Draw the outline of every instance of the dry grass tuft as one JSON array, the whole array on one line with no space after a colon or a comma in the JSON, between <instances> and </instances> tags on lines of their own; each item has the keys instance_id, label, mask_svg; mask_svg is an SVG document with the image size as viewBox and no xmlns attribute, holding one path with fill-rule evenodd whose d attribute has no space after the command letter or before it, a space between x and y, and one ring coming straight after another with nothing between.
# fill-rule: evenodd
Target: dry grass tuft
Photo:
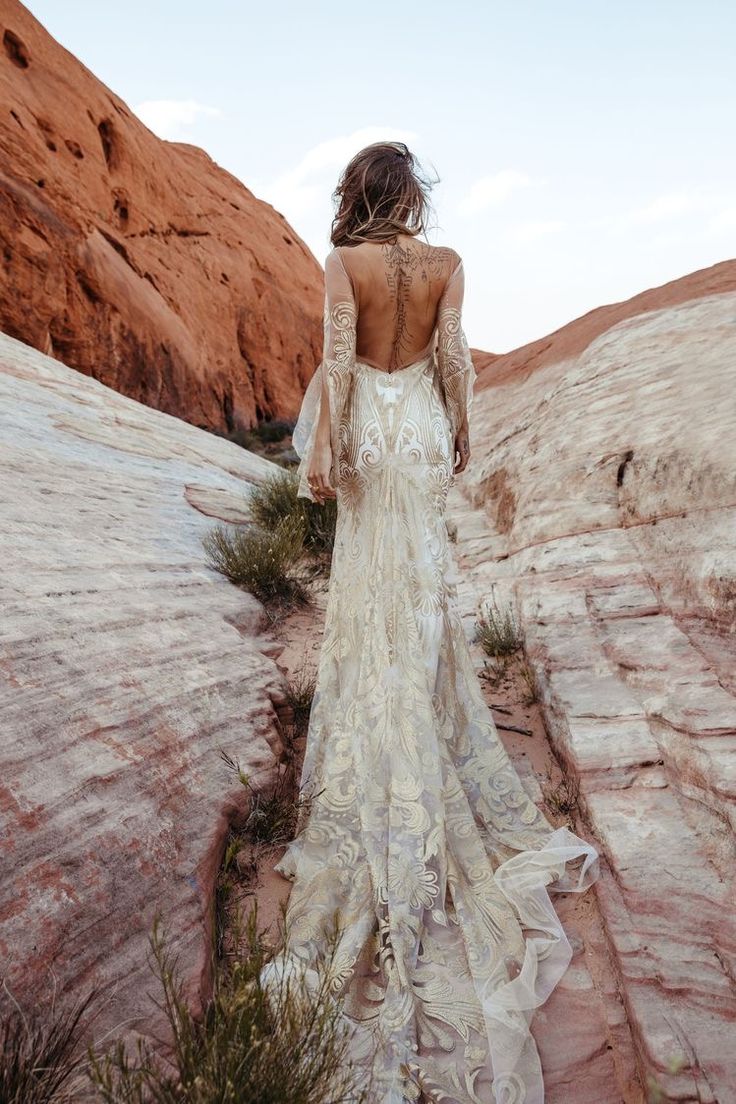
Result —
<instances>
[{"instance_id":1,"label":"dry grass tuft","mask_svg":"<svg viewBox=\"0 0 736 1104\"><path fill-rule=\"evenodd\" d=\"M510 606L505 611L500 611L494 600L490 606L487 614L479 617L476 622L476 640L480 643L487 654L495 658L514 655L522 646L522 636L514 612Z\"/></svg>"},{"instance_id":2,"label":"dry grass tuft","mask_svg":"<svg viewBox=\"0 0 736 1104\"><path fill-rule=\"evenodd\" d=\"M328 972L324 970L317 988L307 987L304 977L297 974L264 986L261 973L273 952L266 932L258 929L255 903L244 926L238 921L238 956L216 968L213 995L200 1020L191 1015L176 958L165 946L158 914L151 935L152 967L163 989L163 1007L174 1036L167 1069L147 1041L138 1040L136 1056L131 1056L120 1042L108 1055L95 1055L90 1047L90 1076L104 1102L113 1104L240 1104L365 1104L367 1092L354 1090L356 1078L347 1057L347 1035L339 1003L330 993Z\"/></svg>"},{"instance_id":3,"label":"dry grass tuft","mask_svg":"<svg viewBox=\"0 0 736 1104\"><path fill-rule=\"evenodd\" d=\"M317 672L313 667L304 662L300 667L296 669L288 681L287 686L286 703L292 710L292 722L294 738L305 735L308 727L309 719L317 681Z\"/></svg>"},{"instance_id":4,"label":"dry grass tuft","mask_svg":"<svg viewBox=\"0 0 736 1104\"><path fill-rule=\"evenodd\" d=\"M559 815L571 815L579 810L580 783L578 778L564 774L556 785L552 785L551 775L548 770L547 777L550 785L542 788L545 804L555 813Z\"/></svg>"},{"instance_id":5,"label":"dry grass tuft","mask_svg":"<svg viewBox=\"0 0 736 1104\"><path fill-rule=\"evenodd\" d=\"M59 1012L54 998L47 1014L35 1007L31 1012L24 1012L4 984L5 991L14 1005L3 1017L0 1023L0 1101L4 1104L70 1104L78 1098L77 1089L86 1079L83 1037L94 1017L87 1014L101 991L96 988L73 1005Z\"/></svg>"},{"instance_id":6,"label":"dry grass tuft","mask_svg":"<svg viewBox=\"0 0 736 1104\"><path fill-rule=\"evenodd\" d=\"M527 660L523 659L519 665L519 671L524 687L524 692L522 702L526 706L538 703L541 699L541 691L535 670Z\"/></svg>"},{"instance_id":7,"label":"dry grass tuft","mask_svg":"<svg viewBox=\"0 0 736 1104\"><path fill-rule=\"evenodd\" d=\"M510 659L506 656L498 656L484 661L483 667L478 673L478 677L487 682L491 688L495 690L502 686L510 677Z\"/></svg>"},{"instance_id":8,"label":"dry grass tuft","mask_svg":"<svg viewBox=\"0 0 736 1104\"><path fill-rule=\"evenodd\" d=\"M229 530L220 524L204 535L203 544L209 566L226 576L230 581L252 593L265 604L277 603L290 605L305 604L309 601L309 591L306 578L301 566L305 532L304 520L300 517L288 516L282 519L272 532L256 526L245 529Z\"/></svg>"}]
</instances>

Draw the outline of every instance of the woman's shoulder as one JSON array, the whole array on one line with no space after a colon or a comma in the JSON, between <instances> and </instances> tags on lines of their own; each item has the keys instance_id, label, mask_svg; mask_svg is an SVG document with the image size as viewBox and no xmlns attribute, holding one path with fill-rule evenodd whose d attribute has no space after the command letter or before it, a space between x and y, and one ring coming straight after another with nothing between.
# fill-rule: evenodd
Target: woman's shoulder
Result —
<instances>
[{"instance_id":1,"label":"woman's shoulder","mask_svg":"<svg viewBox=\"0 0 736 1104\"><path fill-rule=\"evenodd\" d=\"M446 262L451 271L452 270L462 263L462 257L458 251L448 246L440 246L442 247L437 247L441 252L442 257Z\"/></svg>"},{"instance_id":2,"label":"woman's shoulder","mask_svg":"<svg viewBox=\"0 0 736 1104\"><path fill-rule=\"evenodd\" d=\"M449 277L462 263L462 258L458 251L451 247L443 245L434 245L424 242L415 241L409 248L416 248L422 255L422 259L430 264L432 269L446 272ZM325 267L336 265L349 270L354 263L356 258L363 257L370 263L369 257L376 252L377 247L385 243L360 242L350 245L341 245L333 246L325 260Z\"/></svg>"}]
</instances>

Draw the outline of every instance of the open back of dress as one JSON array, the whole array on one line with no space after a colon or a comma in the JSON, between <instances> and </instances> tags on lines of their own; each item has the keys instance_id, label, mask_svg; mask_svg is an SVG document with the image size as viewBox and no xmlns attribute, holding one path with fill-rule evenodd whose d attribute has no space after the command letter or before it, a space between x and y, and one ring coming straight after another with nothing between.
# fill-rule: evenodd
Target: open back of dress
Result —
<instances>
[{"instance_id":1,"label":"open back of dress","mask_svg":"<svg viewBox=\"0 0 736 1104\"><path fill-rule=\"evenodd\" d=\"M412 239L399 239L394 243L367 243L339 250L339 258L349 277L357 310L356 357L378 369L391 372L409 365L428 353L432 347L440 301L459 259L454 250L430 246Z\"/></svg>"},{"instance_id":2,"label":"open back of dress","mask_svg":"<svg viewBox=\"0 0 736 1104\"><path fill-rule=\"evenodd\" d=\"M581 892L598 876L596 849L565 827L553 828L525 790L499 738L476 676L458 607L457 576L444 514L453 474L455 432L469 411L475 374L461 323L462 261L446 250L444 275L426 273L408 257L397 266L383 253L383 288L378 250L333 250L326 262L325 355L305 398L294 442L302 457L301 495L312 497L304 477L323 385L329 401L337 522L325 623L301 781L312 801L305 805L295 839L275 869L294 880L287 909L288 946L263 972L266 981L283 969L307 969L307 978L328 967L352 1034L350 1051L375 1104L401 1104L421 1100L442 1104L543 1104L543 1079L529 1023L533 1009L544 1001L569 964L571 949L546 889ZM342 929L337 954L325 962L334 918Z\"/></svg>"}]
</instances>

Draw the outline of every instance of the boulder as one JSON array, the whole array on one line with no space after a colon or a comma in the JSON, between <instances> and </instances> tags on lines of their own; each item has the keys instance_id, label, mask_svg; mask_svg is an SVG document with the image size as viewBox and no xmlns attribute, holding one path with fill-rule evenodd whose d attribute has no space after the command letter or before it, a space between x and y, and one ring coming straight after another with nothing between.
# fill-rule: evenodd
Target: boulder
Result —
<instances>
[{"instance_id":1,"label":"boulder","mask_svg":"<svg viewBox=\"0 0 736 1104\"><path fill-rule=\"evenodd\" d=\"M166 1028L148 994L162 996L146 960L154 915L159 912L169 947L179 955L188 994L196 1009L209 994L214 885L229 830L247 814L246 791L220 756L223 750L260 784L268 783L281 752L279 716L286 681L275 661L282 650L258 601L207 566L201 538L218 520L245 521L250 489L277 467L213 434L133 400L9 337L0 334L0 543L2 550L0 655L1 805L0 960L4 982L24 1008L48 1008L55 985L59 1002L75 1000L96 984L104 990L94 1033L115 1038L133 1031L158 1038Z\"/></svg>"},{"instance_id":2,"label":"boulder","mask_svg":"<svg viewBox=\"0 0 736 1104\"><path fill-rule=\"evenodd\" d=\"M595 891L640 1072L658 1081L668 1100L722 1102L734 1098L736 1052L732 1044L736 1014L736 937L733 864L736 799L736 417L732 380L736 348L736 262L730 261L588 316L528 347L483 365L471 421L471 462L452 493L460 544L483 604L513 602L521 615L527 658L538 678L552 745L568 773L581 779L581 813L603 857L603 873Z\"/></svg>"}]
</instances>

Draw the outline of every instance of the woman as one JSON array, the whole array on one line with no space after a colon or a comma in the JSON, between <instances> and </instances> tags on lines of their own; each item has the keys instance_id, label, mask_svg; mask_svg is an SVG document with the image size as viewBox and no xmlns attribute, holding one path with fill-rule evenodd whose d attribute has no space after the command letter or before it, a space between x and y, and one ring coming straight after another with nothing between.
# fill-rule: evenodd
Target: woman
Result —
<instances>
[{"instance_id":1,"label":"woman","mask_svg":"<svg viewBox=\"0 0 736 1104\"><path fill-rule=\"evenodd\" d=\"M447 491L469 460L468 424L475 373L462 325L463 263L455 251L418 241L425 228L428 186L403 143L369 145L350 161L335 192L339 200L325 270L324 358L305 395L293 442L300 456L299 494L320 503L337 496L337 523L324 631L302 773L302 785L317 796L305 806L295 839L275 869L293 880L287 911L288 951L266 972L297 964L313 977L325 960L326 934L336 917L341 932L337 953L330 961L333 992L342 998L355 1062L373 1073L371 1101L382 1104L424 1100L445 1104L542 1104L544 1080L528 1022L567 968L572 953L546 888L580 893L598 877L598 852L566 827L554 828L527 795L503 746L482 696L458 612L455 569L445 522Z\"/></svg>"}]
</instances>

